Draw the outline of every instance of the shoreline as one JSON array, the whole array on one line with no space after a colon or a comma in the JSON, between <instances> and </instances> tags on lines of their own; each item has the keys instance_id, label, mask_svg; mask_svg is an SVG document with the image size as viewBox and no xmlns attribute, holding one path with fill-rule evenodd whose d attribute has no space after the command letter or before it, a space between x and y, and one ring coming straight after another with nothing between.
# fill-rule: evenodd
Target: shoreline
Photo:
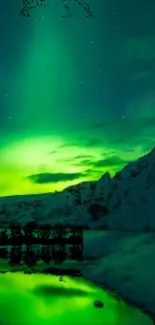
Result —
<instances>
[{"instance_id":1,"label":"shoreline","mask_svg":"<svg viewBox=\"0 0 155 325\"><path fill-rule=\"evenodd\" d=\"M153 313L149 311L139 303L131 299L126 296L124 296L117 291L113 288L109 286L106 282L99 282L94 280L91 277L84 275L84 268L79 268L79 273L78 275L76 271L74 276L73 274L73 277L81 277L85 279L86 281L90 282L96 286L100 288L106 292L111 296L118 300L122 300L125 303L132 307L137 309L142 313L146 315L151 319L152 323L152 325L155 325L155 313ZM15 272L21 272L25 271L23 269L19 269L19 270L15 268L15 270L8 270L0 273ZM60 273L60 269L58 269L58 274L57 273L57 267L55 268L51 267L52 271L52 275L54 272L56 276ZM36 269L34 273L40 273L40 269ZM43 270L43 274L46 274L45 269L44 267ZM64 275L64 270L62 267L62 275ZM51 268L49 267L50 268L46 268L46 271ZM33 270L30 268L32 272L33 274ZM46 273L51 274L50 272L48 273L48 272ZM71 270L72 271L73 271L72 267ZM74 270L77 271L77 269ZM67 270L68 272L68 267ZM55 273L54 271L55 269Z\"/></svg>"},{"instance_id":2,"label":"shoreline","mask_svg":"<svg viewBox=\"0 0 155 325\"><path fill-rule=\"evenodd\" d=\"M116 291L109 287L105 282L101 283L99 283L91 278L89 278L83 275L83 273L82 272L82 277L86 280L90 282L91 282L105 291L110 295L114 297L118 300L123 300L124 302L132 307L139 309L142 313L146 315L151 319L153 323L152 325L155 325L155 313L151 313L150 311L146 310L146 308L143 308L143 306L137 302L134 301L127 297L124 297L121 295Z\"/></svg>"}]
</instances>

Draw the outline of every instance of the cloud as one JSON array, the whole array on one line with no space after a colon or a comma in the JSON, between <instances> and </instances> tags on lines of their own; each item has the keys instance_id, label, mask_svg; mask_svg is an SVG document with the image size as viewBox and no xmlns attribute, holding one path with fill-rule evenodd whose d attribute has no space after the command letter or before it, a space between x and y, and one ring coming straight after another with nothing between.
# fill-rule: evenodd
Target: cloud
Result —
<instances>
[{"instance_id":1,"label":"cloud","mask_svg":"<svg viewBox=\"0 0 155 325\"><path fill-rule=\"evenodd\" d=\"M93 129L106 128L108 127L112 124L109 120L108 122L96 123L91 125L86 128L90 129Z\"/></svg>"},{"instance_id":2,"label":"cloud","mask_svg":"<svg viewBox=\"0 0 155 325\"><path fill-rule=\"evenodd\" d=\"M88 166L88 169L84 172L88 174L89 174L93 172L97 173L96 172L96 171L98 168L107 167L112 167L119 166L121 167L129 162L129 160L126 160L115 155L111 156L110 154L108 158L108 155L106 158L94 161L90 160L83 160L79 163L78 163L74 165L80 166L82 164L86 166ZM98 171L99 173L99 170ZM101 173L101 170L100 171Z\"/></svg>"},{"instance_id":3,"label":"cloud","mask_svg":"<svg viewBox=\"0 0 155 325\"><path fill-rule=\"evenodd\" d=\"M49 155L56 154L60 153L60 151L56 150L51 150L53 151L49 152Z\"/></svg>"},{"instance_id":4,"label":"cloud","mask_svg":"<svg viewBox=\"0 0 155 325\"><path fill-rule=\"evenodd\" d=\"M108 130L114 127L118 127L118 129L121 125L122 127L125 126L125 130L128 123L131 127L135 127L136 125L136 128L141 130L142 129L144 128L155 127L155 114L154 116L150 115L151 116L146 116L140 117L142 116L137 116L132 118L128 118L128 117L124 119L117 120L113 120L111 123L107 124L108 128ZM92 128L96 129L100 128L104 128L105 127L105 123L103 123L98 124L90 125L90 129ZM121 128L119 131L121 132ZM129 131L130 133L130 130Z\"/></svg>"},{"instance_id":5,"label":"cloud","mask_svg":"<svg viewBox=\"0 0 155 325\"><path fill-rule=\"evenodd\" d=\"M91 138L90 139L88 134L86 135L87 134L82 134L82 136L77 136L77 137L74 142L72 139L72 144L71 142L70 146L75 146L73 145L80 146L81 144L87 147L91 147L101 145L102 143L102 141L101 140L96 137L98 136ZM75 158L73 159L78 159L86 157L86 158L92 158L93 156L91 157L91 155L82 155L82 154L78 156L73 157Z\"/></svg>"},{"instance_id":6,"label":"cloud","mask_svg":"<svg viewBox=\"0 0 155 325\"><path fill-rule=\"evenodd\" d=\"M129 161L123 159L117 156L111 156L111 157L104 159L102 159L98 161L92 163L93 167L109 167L123 165L127 164Z\"/></svg>"},{"instance_id":7,"label":"cloud","mask_svg":"<svg viewBox=\"0 0 155 325\"><path fill-rule=\"evenodd\" d=\"M80 164L85 165L92 165L92 160L88 159L84 159L80 161L79 165L82 165Z\"/></svg>"},{"instance_id":8,"label":"cloud","mask_svg":"<svg viewBox=\"0 0 155 325\"><path fill-rule=\"evenodd\" d=\"M76 162L78 164L76 165L81 165L81 163L83 163L85 161L89 161L95 158L94 157L93 155L83 155L85 154L81 155L83 154L75 156L69 158L65 158L65 161L72 163L74 163L74 166Z\"/></svg>"},{"instance_id":9,"label":"cloud","mask_svg":"<svg viewBox=\"0 0 155 325\"><path fill-rule=\"evenodd\" d=\"M78 179L82 177L87 175L87 171L83 172L75 173L47 173L33 174L28 176L27 178L31 180L34 183L42 184L51 183L55 183L65 181L70 181L76 179Z\"/></svg>"},{"instance_id":10,"label":"cloud","mask_svg":"<svg viewBox=\"0 0 155 325\"><path fill-rule=\"evenodd\" d=\"M77 161L73 162L74 167L75 166L79 166L77 167L84 166L92 166L93 164L93 160L89 159L82 159L84 160L80 159L82 160L75 162Z\"/></svg>"},{"instance_id":11,"label":"cloud","mask_svg":"<svg viewBox=\"0 0 155 325\"><path fill-rule=\"evenodd\" d=\"M113 121L105 131L104 128L105 124L103 122L103 132L102 129L102 124L98 125L91 126L90 128L94 127L94 132L100 132L100 137L102 136L103 140L103 144L106 142L110 144L121 144L129 141L130 142L134 140L135 141L142 139L142 135L151 130L155 129L155 116L154 116L150 114L149 116L136 116L132 118L127 117L118 121ZM96 138L92 138L84 140L86 141L86 146L92 144L97 145L97 141ZM101 140L98 140L98 143L102 144Z\"/></svg>"},{"instance_id":12,"label":"cloud","mask_svg":"<svg viewBox=\"0 0 155 325\"><path fill-rule=\"evenodd\" d=\"M93 138L89 140L86 145L88 146L86 147L89 147L101 145L102 141L96 138Z\"/></svg>"},{"instance_id":13,"label":"cloud","mask_svg":"<svg viewBox=\"0 0 155 325\"><path fill-rule=\"evenodd\" d=\"M76 160L80 160L87 159L91 159L95 157L92 155L84 155L80 154L82 155L78 155L73 158Z\"/></svg>"},{"instance_id":14,"label":"cloud","mask_svg":"<svg viewBox=\"0 0 155 325\"><path fill-rule=\"evenodd\" d=\"M79 146L79 142L77 138L77 135L74 135L74 132L72 135L72 139L64 142L63 144L58 147L61 149L66 149L70 147Z\"/></svg>"}]
</instances>

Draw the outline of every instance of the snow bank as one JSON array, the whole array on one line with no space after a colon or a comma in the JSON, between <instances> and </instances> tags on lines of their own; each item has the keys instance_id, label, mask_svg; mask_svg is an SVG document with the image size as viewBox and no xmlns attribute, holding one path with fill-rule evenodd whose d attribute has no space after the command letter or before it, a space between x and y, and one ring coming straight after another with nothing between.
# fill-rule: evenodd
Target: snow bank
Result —
<instances>
[{"instance_id":1,"label":"snow bank","mask_svg":"<svg viewBox=\"0 0 155 325\"><path fill-rule=\"evenodd\" d=\"M96 255L97 259L95 263L93 262L82 269L82 273L84 277L94 282L100 286L104 285L116 292L123 298L127 298L145 310L150 313L155 314L155 234L119 234L106 232L102 239L101 232L93 239L87 235L85 238L85 242L84 257L92 255L92 259Z\"/></svg>"}]
</instances>

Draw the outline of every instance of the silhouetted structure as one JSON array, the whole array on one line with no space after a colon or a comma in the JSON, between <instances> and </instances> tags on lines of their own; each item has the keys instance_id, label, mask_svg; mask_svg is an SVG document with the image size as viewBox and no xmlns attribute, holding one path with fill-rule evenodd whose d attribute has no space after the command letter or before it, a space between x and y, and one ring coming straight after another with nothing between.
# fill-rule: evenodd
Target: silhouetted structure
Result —
<instances>
[{"instance_id":1,"label":"silhouetted structure","mask_svg":"<svg viewBox=\"0 0 155 325\"><path fill-rule=\"evenodd\" d=\"M35 266L36 264L36 260L37 262L35 254L33 250L33 247L31 246L27 246L26 249L25 254L23 258L24 263L28 266L31 267Z\"/></svg>"},{"instance_id":2,"label":"silhouetted structure","mask_svg":"<svg viewBox=\"0 0 155 325\"><path fill-rule=\"evenodd\" d=\"M20 265L22 261L27 265L31 267L36 265L36 262L40 260L49 265L51 261L56 264L60 264L64 263L66 259L73 259L78 261L82 261L83 245L83 235L81 227L65 228L60 225L53 227L47 224L39 228L34 222L27 222L23 228L21 228L20 224L11 223L10 228L11 235L9 237L6 230L1 231L0 236L0 246L5 246L0 248L0 258L5 259L10 258L9 264L13 266ZM73 245L69 249L69 256L66 252L66 246ZM9 255L8 248L11 244L11 250ZM25 249L23 245L26 245L26 249Z\"/></svg>"},{"instance_id":3,"label":"silhouetted structure","mask_svg":"<svg viewBox=\"0 0 155 325\"><path fill-rule=\"evenodd\" d=\"M83 252L80 246L78 245L75 245L71 246L69 250L70 250L70 254L69 259L78 261L79 262L83 262Z\"/></svg>"},{"instance_id":4,"label":"silhouetted structure","mask_svg":"<svg viewBox=\"0 0 155 325\"><path fill-rule=\"evenodd\" d=\"M11 266L20 265L22 258L21 246L13 246L12 248L11 246L10 259L9 263Z\"/></svg>"},{"instance_id":5,"label":"silhouetted structure","mask_svg":"<svg viewBox=\"0 0 155 325\"><path fill-rule=\"evenodd\" d=\"M7 259L9 255L8 249L6 248L0 248L0 258L3 259Z\"/></svg>"},{"instance_id":6,"label":"silhouetted structure","mask_svg":"<svg viewBox=\"0 0 155 325\"><path fill-rule=\"evenodd\" d=\"M88 3L84 0L62 0L62 3L64 7L65 11L65 15L62 16L62 18L70 18L72 16L71 13L71 4L73 1L79 5L83 10L84 8L84 12L85 10L87 14L86 18L94 17L93 16L93 14Z\"/></svg>"},{"instance_id":7,"label":"silhouetted structure","mask_svg":"<svg viewBox=\"0 0 155 325\"><path fill-rule=\"evenodd\" d=\"M67 255L65 250L65 246L63 245L55 245L57 246L53 246L52 249L52 259L55 264L63 264L65 262Z\"/></svg>"},{"instance_id":8,"label":"silhouetted structure","mask_svg":"<svg viewBox=\"0 0 155 325\"><path fill-rule=\"evenodd\" d=\"M62 16L60 17L65 18L69 18L72 16L71 11L71 3L75 2L78 5L87 13L86 19L87 18L93 17L93 14L90 8L90 5L85 1L87 0L61 0L65 11L65 14ZM20 12L20 15L24 17L30 17L30 11L38 7L46 7L46 0L23 0L23 3L22 8Z\"/></svg>"},{"instance_id":9,"label":"silhouetted structure","mask_svg":"<svg viewBox=\"0 0 155 325\"><path fill-rule=\"evenodd\" d=\"M0 245L3 246L4 245L8 245L9 241L8 243L8 237L7 232L8 231L4 230L0 232Z\"/></svg>"},{"instance_id":10,"label":"silhouetted structure","mask_svg":"<svg viewBox=\"0 0 155 325\"><path fill-rule=\"evenodd\" d=\"M51 260L52 260L51 247L47 246L46 247L42 247L40 257L44 263L49 264L50 264Z\"/></svg>"},{"instance_id":11,"label":"silhouetted structure","mask_svg":"<svg viewBox=\"0 0 155 325\"><path fill-rule=\"evenodd\" d=\"M22 243L22 237L23 237L21 232L21 228L20 224L11 223L10 227L11 233L11 235L9 239L9 244L14 245L21 245Z\"/></svg>"},{"instance_id":12,"label":"silhouetted structure","mask_svg":"<svg viewBox=\"0 0 155 325\"><path fill-rule=\"evenodd\" d=\"M37 8L38 7L46 7L46 0L23 0L23 4L22 8L20 12L20 15L24 17L30 17L30 10L33 9Z\"/></svg>"},{"instance_id":13,"label":"silhouetted structure","mask_svg":"<svg viewBox=\"0 0 155 325\"><path fill-rule=\"evenodd\" d=\"M83 234L82 229L79 225L79 227L77 226L70 229L69 243L73 244L73 245L75 244L82 245L83 248Z\"/></svg>"}]
</instances>

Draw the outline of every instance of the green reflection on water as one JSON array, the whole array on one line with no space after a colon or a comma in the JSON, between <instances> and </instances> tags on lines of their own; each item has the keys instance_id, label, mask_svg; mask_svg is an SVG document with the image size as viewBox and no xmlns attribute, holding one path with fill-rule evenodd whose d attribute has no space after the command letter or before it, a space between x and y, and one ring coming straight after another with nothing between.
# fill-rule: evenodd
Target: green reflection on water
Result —
<instances>
[{"instance_id":1,"label":"green reflection on water","mask_svg":"<svg viewBox=\"0 0 155 325\"><path fill-rule=\"evenodd\" d=\"M76 278L62 277L66 282L60 282L57 276L38 274L27 275L22 273L7 273L0 276L0 325L44 325L59 324L63 325L78 324L83 325L87 324L92 325L95 323L97 325L135 325L139 324L144 325L151 325L152 321L146 316L140 313L140 311L134 308L128 306L122 301L116 299L109 295L101 289L81 278ZM94 300L100 300L104 302L104 308L98 309L93 306Z\"/></svg>"}]
</instances>

